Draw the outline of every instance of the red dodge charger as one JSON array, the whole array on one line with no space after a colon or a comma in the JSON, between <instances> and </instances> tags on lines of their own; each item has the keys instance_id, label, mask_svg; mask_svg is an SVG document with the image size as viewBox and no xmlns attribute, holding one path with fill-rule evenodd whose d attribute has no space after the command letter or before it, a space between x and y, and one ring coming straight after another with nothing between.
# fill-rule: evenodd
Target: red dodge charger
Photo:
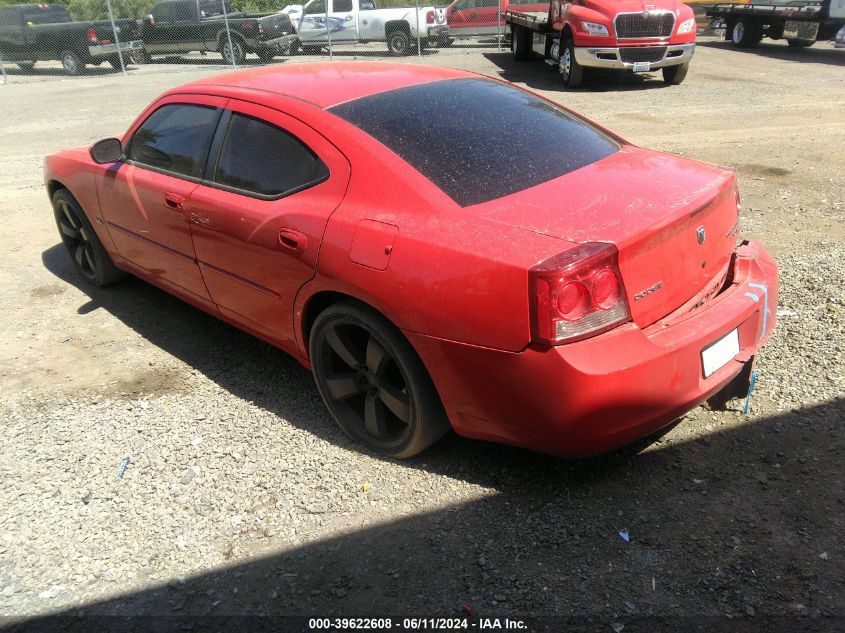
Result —
<instances>
[{"instance_id":1,"label":"red dodge charger","mask_svg":"<svg viewBox=\"0 0 845 633\"><path fill-rule=\"evenodd\" d=\"M747 386L755 353L774 328L778 269L761 245L738 238L739 196L733 171L697 161L639 148L552 102L496 79L444 68L376 63L279 65L206 78L168 91L141 113L124 136L46 157L45 180L60 234L81 276L100 286L131 273L288 352L311 370L327 407L342 429L370 450L405 458L425 449L452 427L459 434L573 457L599 453L655 433L704 400L738 395Z\"/></svg>"}]
</instances>

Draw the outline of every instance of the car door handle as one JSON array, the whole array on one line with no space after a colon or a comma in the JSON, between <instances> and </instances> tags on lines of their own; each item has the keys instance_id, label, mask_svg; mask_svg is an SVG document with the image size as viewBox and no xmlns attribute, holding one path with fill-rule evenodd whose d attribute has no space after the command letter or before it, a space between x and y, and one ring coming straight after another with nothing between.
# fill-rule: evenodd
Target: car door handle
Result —
<instances>
[{"instance_id":1,"label":"car door handle","mask_svg":"<svg viewBox=\"0 0 845 633\"><path fill-rule=\"evenodd\" d=\"M164 205L171 209L178 211L182 211L185 200L185 197L179 194L169 192L164 194Z\"/></svg>"},{"instance_id":2,"label":"car door handle","mask_svg":"<svg viewBox=\"0 0 845 633\"><path fill-rule=\"evenodd\" d=\"M291 229L286 228L280 230L278 238L280 246L288 250L300 253L305 251L307 244L307 236L301 232Z\"/></svg>"}]
</instances>

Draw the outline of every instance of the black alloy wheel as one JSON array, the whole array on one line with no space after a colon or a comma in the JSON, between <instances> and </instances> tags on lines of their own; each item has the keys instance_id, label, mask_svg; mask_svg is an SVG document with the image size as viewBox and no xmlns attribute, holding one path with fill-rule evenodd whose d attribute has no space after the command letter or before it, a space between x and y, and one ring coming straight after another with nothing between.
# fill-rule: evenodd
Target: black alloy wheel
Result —
<instances>
[{"instance_id":1,"label":"black alloy wheel","mask_svg":"<svg viewBox=\"0 0 845 633\"><path fill-rule=\"evenodd\" d=\"M54 215L61 238L79 274L89 283L99 286L104 286L125 276L124 272L115 267L81 208L76 201L66 189L60 189L53 196Z\"/></svg>"},{"instance_id":2,"label":"black alloy wheel","mask_svg":"<svg viewBox=\"0 0 845 633\"><path fill-rule=\"evenodd\" d=\"M425 449L444 434L449 426L433 385L418 357L399 331L379 314L353 303L339 303L331 306L319 315L314 324L310 338L310 355L316 383L326 405L341 428L352 438L374 451L394 457L409 457Z\"/></svg>"}]
</instances>

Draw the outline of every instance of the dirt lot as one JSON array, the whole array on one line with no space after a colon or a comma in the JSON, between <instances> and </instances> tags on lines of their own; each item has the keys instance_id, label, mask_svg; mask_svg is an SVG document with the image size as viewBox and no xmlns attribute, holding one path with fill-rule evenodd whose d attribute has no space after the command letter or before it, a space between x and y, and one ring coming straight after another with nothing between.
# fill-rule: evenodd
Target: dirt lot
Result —
<instances>
[{"instance_id":1,"label":"dirt lot","mask_svg":"<svg viewBox=\"0 0 845 633\"><path fill-rule=\"evenodd\" d=\"M14 75L0 90L0 137L2 141L0 251L7 253L0 277L0 614L13 618L62 613L179 616L184 627L205 630L196 616L215 614L560 616L532 624L548 630L845 630L845 289L845 117L845 53L822 45L795 51L774 43L746 53L704 40L683 86L666 88L658 79L594 77L582 91L566 93L543 63L520 64L493 50L452 49L409 60L475 70L534 88L640 144L738 168L743 196L743 233L763 240L778 258L782 276L779 328L759 360L760 381L747 416L736 402L725 412L696 409L664 439L637 456L628 451L577 464L451 436L413 461L397 462L362 454L332 425L308 373L283 354L134 279L105 290L88 288L77 278L58 238L40 176L43 155L121 132L144 105L168 87L220 69L212 66L155 64L133 71L128 79L108 73L64 80L48 68L33 76ZM132 456L123 478L115 474L125 457Z\"/></svg>"}]
</instances>

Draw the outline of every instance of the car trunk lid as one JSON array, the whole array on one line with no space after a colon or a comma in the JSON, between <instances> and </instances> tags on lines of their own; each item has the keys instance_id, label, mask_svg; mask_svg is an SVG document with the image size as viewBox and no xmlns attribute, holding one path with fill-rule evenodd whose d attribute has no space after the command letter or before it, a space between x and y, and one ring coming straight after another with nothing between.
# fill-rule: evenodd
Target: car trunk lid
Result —
<instances>
[{"instance_id":1,"label":"car trunk lid","mask_svg":"<svg viewBox=\"0 0 845 633\"><path fill-rule=\"evenodd\" d=\"M619 264L633 320L641 327L645 327L669 314L713 283L725 270L735 246L737 226L735 175L732 171L684 158L624 145L619 151L604 159L546 183L475 207L486 218L576 243L595 241L614 243L619 252Z\"/></svg>"}]
</instances>

